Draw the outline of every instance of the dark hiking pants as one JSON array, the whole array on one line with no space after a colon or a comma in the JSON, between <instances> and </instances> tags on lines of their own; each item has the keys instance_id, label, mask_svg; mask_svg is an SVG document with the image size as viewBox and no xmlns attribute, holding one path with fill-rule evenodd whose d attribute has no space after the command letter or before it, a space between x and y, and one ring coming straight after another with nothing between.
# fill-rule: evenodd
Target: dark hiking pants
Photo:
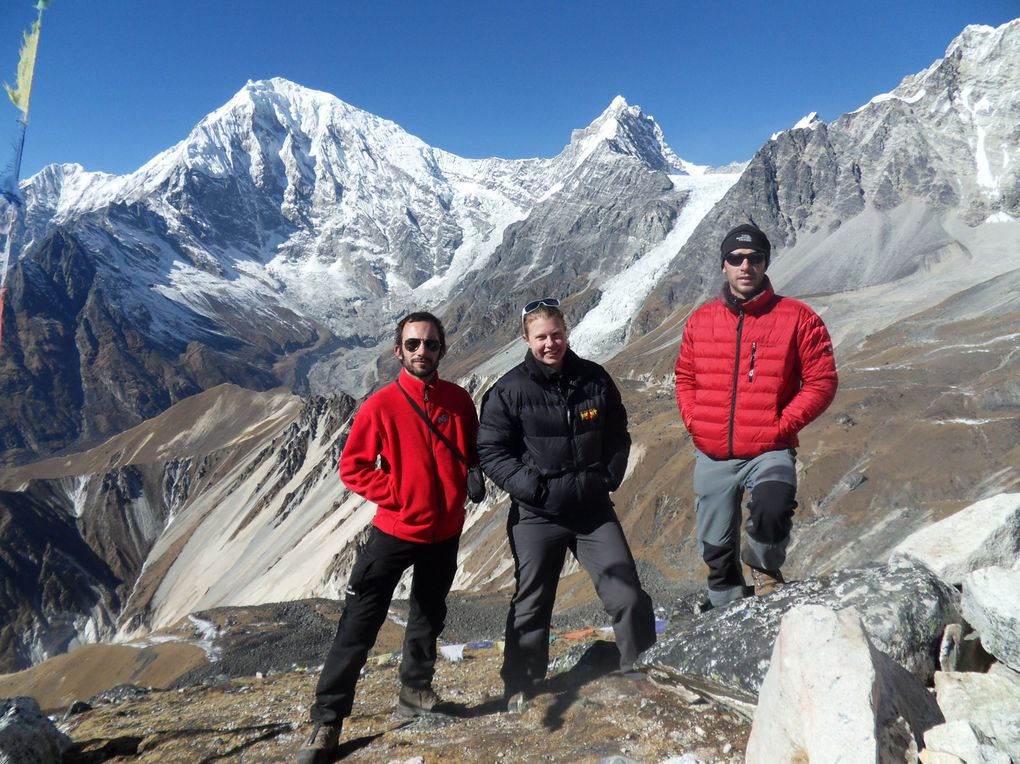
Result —
<instances>
[{"instance_id":1,"label":"dark hiking pants","mask_svg":"<svg viewBox=\"0 0 1020 764\"><path fill-rule=\"evenodd\" d=\"M345 605L332 646L326 658L316 689L316 699L310 713L313 722L332 723L351 714L357 679L387 615L393 593L405 570L413 565L408 615L399 674L402 684L417 688L430 684L434 673L437 654L437 639L445 626L446 600L456 572L459 536L433 544L408 542L384 533L373 527L367 544L359 554L349 579Z\"/></svg>"},{"instance_id":2,"label":"dark hiking pants","mask_svg":"<svg viewBox=\"0 0 1020 764\"><path fill-rule=\"evenodd\" d=\"M593 580L597 593L611 619L623 667L629 667L640 653L655 643L654 613L651 598L642 590L633 557L614 512L598 510L598 519L567 525L528 512L512 505L508 526L509 541L515 564L516 587L507 620L504 660L501 673L508 695L520 690L528 691L545 677L548 664L550 626L558 583L568 549Z\"/></svg>"}]
</instances>

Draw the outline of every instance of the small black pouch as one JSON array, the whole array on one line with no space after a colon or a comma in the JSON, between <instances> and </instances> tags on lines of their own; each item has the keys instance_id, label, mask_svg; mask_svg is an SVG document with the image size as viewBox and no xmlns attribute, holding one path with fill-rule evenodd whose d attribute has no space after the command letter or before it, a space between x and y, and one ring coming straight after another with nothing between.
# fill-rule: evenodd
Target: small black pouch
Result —
<instances>
[{"instance_id":1,"label":"small black pouch","mask_svg":"<svg viewBox=\"0 0 1020 764\"><path fill-rule=\"evenodd\" d=\"M479 464L468 468L467 477L467 493L469 500L475 503L480 503L486 498L486 487L485 478Z\"/></svg>"}]
</instances>

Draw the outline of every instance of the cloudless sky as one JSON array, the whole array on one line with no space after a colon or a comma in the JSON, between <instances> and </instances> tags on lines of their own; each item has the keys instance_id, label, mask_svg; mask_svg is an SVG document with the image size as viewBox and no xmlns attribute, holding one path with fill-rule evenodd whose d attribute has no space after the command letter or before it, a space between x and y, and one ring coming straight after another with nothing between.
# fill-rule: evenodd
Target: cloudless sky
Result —
<instances>
[{"instance_id":1,"label":"cloudless sky","mask_svg":"<svg viewBox=\"0 0 1020 764\"><path fill-rule=\"evenodd\" d=\"M571 129L587 126L619 94L655 118L674 152L691 162L714 165L746 160L775 132L789 127L814 110L827 122L896 87L904 76L926 69L968 24L1000 25L1020 15L1019 0L683 1L435 0L55 0L44 16L21 178L53 162L77 162L89 169L126 174L185 137L201 118L231 98L247 81L279 76L334 95L355 106L391 120L429 144L466 157L551 157L569 143ZM14 84L21 36L35 18L34 0L0 0L0 80ZM5 98L0 117L13 124L18 112Z\"/></svg>"}]
</instances>

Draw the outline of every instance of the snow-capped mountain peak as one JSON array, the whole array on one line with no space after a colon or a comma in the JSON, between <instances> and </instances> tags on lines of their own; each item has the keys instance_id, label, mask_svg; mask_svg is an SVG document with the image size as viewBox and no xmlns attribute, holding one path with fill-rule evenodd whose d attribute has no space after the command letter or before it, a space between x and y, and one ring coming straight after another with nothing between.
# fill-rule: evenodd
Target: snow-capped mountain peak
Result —
<instances>
[{"instance_id":1,"label":"snow-capped mountain peak","mask_svg":"<svg viewBox=\"0 0 1020 764\"><path fill-rule=\"evenodd\" d=\"M951 42L946 52L946 59L959 55L976 62L984 61L992 55L1000 57L1010 51L1015 52L1020 44L1017 36L1020 31L1020 19L1015 19L998 27L993 27L986 25L969 25Z\"/></svg>"},{"instance_id":2,"label":"snow-capped mountain peak","mask_svg":"<svg viewBox=\"0 0 1020 764\"><path fill-rule=\"evenodd\" d=\"M800 130L805 129L810 130L814 130L825 124L819 116L817 112L811 112L800 119L790 130ZM785 131L780 131L771 135L770 140L774 141L780 137Z\"/></svg>"},{"instance_id":3,"label":"snow-capped mountain peak","mask_svg":"<svg viewBox=\"0 0 1020 764\"><path fill-rule=\"evenodd\" d=\"M614 153L630 155L659 170L685 173L685 162L678 157L666 143L661 129L652 117L644 114L640 107L629 105L623 96L617 95L598 118L585 128L573 130L567 151L571 153L575 167L579 166L601 146L605 146Z\"/></svg>"},{"instance_id":4,"label":"snow-capped mountain peak","mask_svg":"<svg viewBox=\"0 0 1020 764\"><path fill-rule=\"evenodd\" d=\"M815 129L822 124L823 124L817 112L811 112L800 120L794 125L793 129Z\"/></svg>"}]
</instances>

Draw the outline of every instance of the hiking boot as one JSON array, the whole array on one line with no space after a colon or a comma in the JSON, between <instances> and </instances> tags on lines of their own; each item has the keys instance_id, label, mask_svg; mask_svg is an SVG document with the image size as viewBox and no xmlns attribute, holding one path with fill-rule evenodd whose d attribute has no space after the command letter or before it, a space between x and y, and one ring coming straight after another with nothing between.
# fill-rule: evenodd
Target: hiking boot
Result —
<instances>
[{"instance_id":1,"label":"hiking boot","mask_svg":"<svg viewBox=\"0 0 1020 764\"><path fill-rule=\"evenodd\" d=\"M523 691L517 691L506 696L507 712L517 714L522 713L528 708L529 704L530 696Z\"/></svg>"},{"instance_id":2,"label":"hiking boot","mask_svg":"<svg viewBox=\"0 0 1020 764\"><path fill-rule=\"evenodd\" d=\"M402 715L415 716L436 712L442 713L444 702L429 684L421 688L413 688L403 684L399 695L398 710Z\"/></svg>"},{"instance_id":3,"label":"hiking boot","mask_svg":"<svg viewBox=\"0 0 1020 764\"><path fill-rule=\"evenodd\" d=\"M623 677L634 681L641 682L645 681L649 678L646 673L635 667L633 663L621 663L618 672L613 672Z\"/></svg>"},{"instance_id":4,"label":"hiking boot","mask_svg":"<svg viewBox=\"0 0 1020 764\"><path fill-rule=\"evenodd\" d=\"M764 597L782 588L786 583L780 570L771 571L750 567L751 574L754 584L754 592L757 597Z\"/></svg>"},{"instance_id":5,"label":"hiking boot","mask_svg":"<svg viewBox=\"0 0 1020 764\"><path fill-rule=\"evenodd\" d=\"M322 764L333 761L337 748L342 728L342 719L331 724L315 723L308 739L304 745L297 753L296 764Z\"/></svg>"}]
</instances>

